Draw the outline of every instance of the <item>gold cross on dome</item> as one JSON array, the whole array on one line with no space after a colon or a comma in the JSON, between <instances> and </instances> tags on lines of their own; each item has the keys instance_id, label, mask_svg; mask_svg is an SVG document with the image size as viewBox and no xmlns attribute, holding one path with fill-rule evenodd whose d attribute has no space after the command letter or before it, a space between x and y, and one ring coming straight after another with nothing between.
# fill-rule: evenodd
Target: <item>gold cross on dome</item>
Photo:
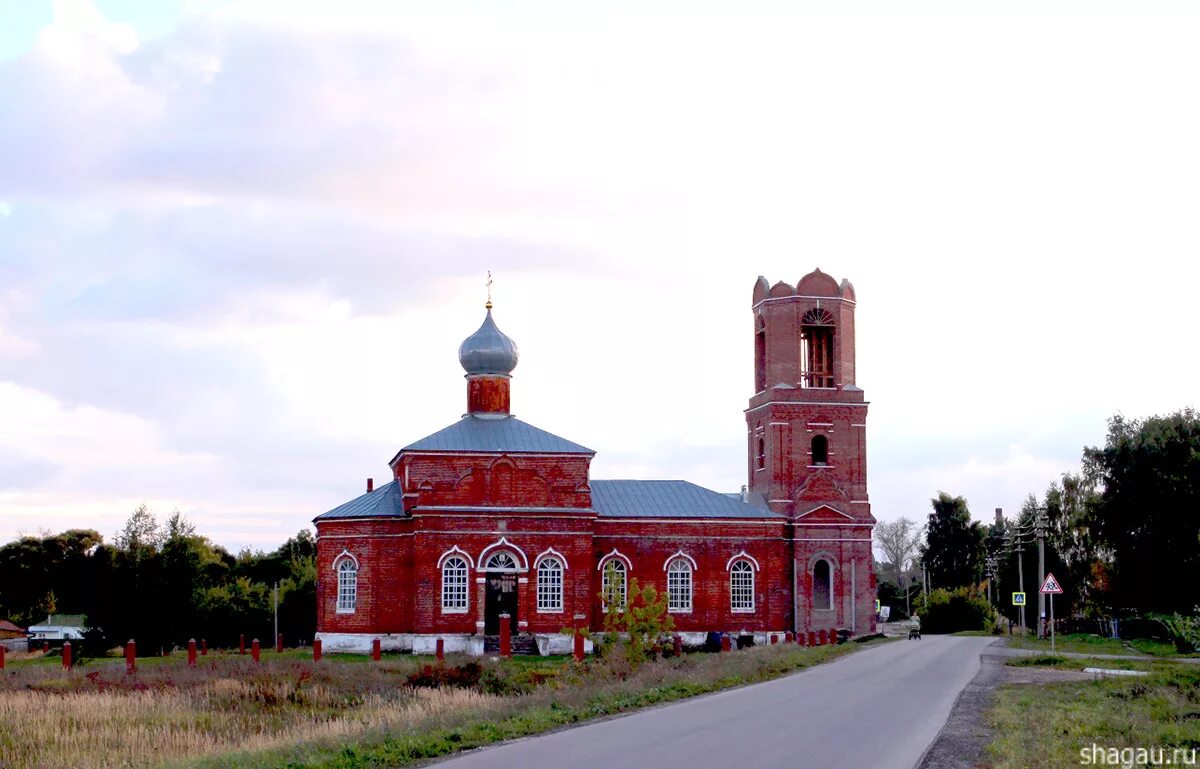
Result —
<instances>
[{"instance_id":1,"label":"gold cross on dome","mask_svg":"<svg viewBox=\"0 0 1200 769\"><path fill-rule=\"evenodd\" d=\"M492 309L491 287L493 283L493 281L490 269L487 273L487 280L486 284L487 290L487 300L485 308L489 310Z\"/></svg>"}]
</instances>

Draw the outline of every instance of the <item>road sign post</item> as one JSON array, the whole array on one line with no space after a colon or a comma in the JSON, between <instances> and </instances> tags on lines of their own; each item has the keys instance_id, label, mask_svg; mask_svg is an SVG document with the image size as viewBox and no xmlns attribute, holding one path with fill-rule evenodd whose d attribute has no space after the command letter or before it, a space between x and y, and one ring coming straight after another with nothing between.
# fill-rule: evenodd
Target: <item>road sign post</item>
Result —
<instances>
[{"instance_id":1,"label":"road sign post","mask_svg":"<svg viewBox=\"0 0 1200 769\"><path fill-rule=\"evenodd\" d=\"M1040 589L1040 594L1049 596L1049 615L1051 635L1051 647L1052 655L1055 651L1055 636L1054 621L1053 596L1064 592L1060 585L1052 573L1048 573L1045 580Z\"/></svg>"}]
</instances>

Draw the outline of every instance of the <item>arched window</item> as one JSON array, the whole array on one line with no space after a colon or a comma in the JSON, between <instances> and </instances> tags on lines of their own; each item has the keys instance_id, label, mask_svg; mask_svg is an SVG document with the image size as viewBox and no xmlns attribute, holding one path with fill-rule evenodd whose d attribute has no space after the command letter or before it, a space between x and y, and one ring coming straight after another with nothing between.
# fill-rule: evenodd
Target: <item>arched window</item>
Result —
<instances>
[{"instance_id":1,"label":"arched window","mask_svg":"<svg viewBox=\"0 0 1200 769\"><path fill-rule=\"evenodd\" d=\"M540 561L537 571L537 611L542 612L561 612L563 608L563 579L564 571L562 563L555 557L545 557Z\"/></svg>"},{"instance_id":2,"label":"arched window","mask_svg":"<svg viewBox=\"0 0 1200 769\"><path fill-rule=\"evenodd\" d=\"M627 571L625 563L614 556L604 563L602 569L602 578L601 593L603 597L603 611L607 611L611 605L622 609L627 603Z\"/></svg>"},{"instance_id":3,"label":"arched window","mask_svg":"<svg viewBox=\"0 0 1200 769\"><path fill-rule=\"evenodd\" d=\"M504 552L497 552L489 558L486 564L485 569L489 571L515 571L519 570L518 564L511 554Z\"/></svg>"},{"instance_id":4,"label":"arched window","mask_svg":"<svg viewBox=\"0 0 1200 769\"><path fill-rule=\"evenodd\" d=\"M446 612L464 613L468 607L468 570L466 561L459 557L455 556L446 559L442 566L442 610Z\"/></svg>"},{"instance_id":5,"label":"arched window","mask_svg":"<svg viewBox=\"0 0 1200 769\"><path fill-rule=\"evenodd\" d=\"M814 308L805 313L801 321L801 386L809 388L831 388L835 387L833 373L833 351L834 317L827 311L820 308Z\"/></svg>"},{"instance_id":6,"label":"arched window","mask_svg":"<svg viewBox=\"0 0 1200 769\"><path fill-rule=\"evenodd\" d=\"M357 574L358 570L357 563L350 557L345 557L340 562L337 569L338 578L337 583L337 604L336 608L338 613L351 613L355 611L357 594Z\"/></svg>"},{"instance_id":7,"label":"arched window","mask_svg":"<svg viewBox=\"0 0 1200 769\"><path fill-rule=\"evenodd\" d=\"M830 610L834 608L833 603L832 569L828 560L820 559L813 566L813 608L819 610Z\"/></svg>"},{"instance_id":8,"label":"arched window","mask_svg":"<svg viewBox=\"0 0 1200 769\"><path fill-rule=\"evenodd\" d=\"M828 440L826 436L818 434L813 437L811 443L811 464L823 466L828 464Z\"/></svg>"},{"instance_id":9,"label":"arched window","mask_svg":"<svg viewBox=\"0 0 1200 769\"><path fill-rule=\"evenodd\" d=\"M755 611L754 586L754 573L752 565L747 560L737 560L730 569L730 606L732 612L751 612Z\"/></svg>"},{"instance_id":10,"label":"arched window","mask_svg":"<svg viewBox=\"0 0 1200 769\"><path fill-rule=\"evenodd\" d=\"M765 320L760 314L756 319L755 348L755 392L763 392L766 388L766 345Z\"/></svg>"},{"instance_id":11,"label":"arched window","mask_svg":"<svg viewBox=\"0 0 1200 769\"><path fill-rule=\"evenodd\" d=\"M760 436L757 441L756 468L762 470L765 466L765 442L764 438Z\"/></svg>"},{"instance_id":12,"label":"arched window","mask_svg":"<svg viewBox=\"0 0 1200 769\"><path fill-rule=\"evenodd\" d=\"M667 569L668 607L668 612L690 612L692 608L692 569L690 563L684 558L680 557L672 561Z\"/></svg>"}]
</instances>

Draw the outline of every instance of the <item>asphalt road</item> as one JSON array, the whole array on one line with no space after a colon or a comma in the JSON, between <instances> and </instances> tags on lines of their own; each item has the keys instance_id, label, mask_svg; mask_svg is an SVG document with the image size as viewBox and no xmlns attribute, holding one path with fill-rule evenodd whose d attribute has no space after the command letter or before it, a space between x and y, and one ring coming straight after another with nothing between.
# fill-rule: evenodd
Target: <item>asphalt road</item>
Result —
<instances>
[{"instance_id":1,"label":"asphalt road","mask_svg":"<svg viewBox=\"0 0 1200 769\"><path fill-rule=\"evenodd\" d=\"M980 669L980 654L994 639L975 637L927 636L919 641L902 640L871 648L782 679L709 695L620 717L468 753L437 764L438 769L493 769L500 767L551 769L580 766L596 769L852 769L913 769L945 723L957 696Z\"/></svg>"}]
</instances>

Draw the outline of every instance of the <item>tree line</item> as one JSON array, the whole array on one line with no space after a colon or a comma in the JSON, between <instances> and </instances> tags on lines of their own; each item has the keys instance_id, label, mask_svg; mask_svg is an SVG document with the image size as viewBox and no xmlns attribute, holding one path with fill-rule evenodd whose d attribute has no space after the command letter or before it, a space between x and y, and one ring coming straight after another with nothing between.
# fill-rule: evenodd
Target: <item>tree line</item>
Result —
<instances>
[{"instance_id":1,"label":"tree line","mask_svg":"<svg viewBox=\"0 0 1200 769\"><path fill-rule=\"evenodd\" d=\"M302 530L271 553L243 551L235 555L196 533L194 525L176 511L162 524L144 504L133 512L111 544L93 529L74 529L55 535L25 536L0 548L0 616L24 628L45 620L51 614L84 614L89 629L88 645L106 648L136 639L140 653L156 653L185 645L189 639L204 639L213 647L235 647L241 634L270 644L274 631L274 587L278 585L279 630L289 644L312 637L315 631L316 579L316 541L309 530Z\"/></svg>"},{"instance_id":2,"label":"tree line","mask_svg":"<svg viewBox=\"0 0 1200 769\"><path fill-rule=\"evenodd\" d=\"M1066 592L1054 601L1058 616L1110 617L1152 613L1200 614L1200 417L1191 409L1145 419L1110 418L1104 446L1083 448L1081 468L1050 483L1040 497L1030 493L1015 516L985 523L973 519L965 499L942 492L934 499L923 530L907 518L876 526L876 545L885 557L880 569L880 601L903 607L905 594L922 594L925 580L931 588L991 588L994 604L1009 618L1018 622L1018 610L1011 605L1011 593L1021 591L1021 571L1029 605L1036 608L1040 577L1035 533L1043 533L1046 571L1055 574ZM1030 623L1036 622L1035 608L1025 615Z\"/></svg>"}]
</instances>

